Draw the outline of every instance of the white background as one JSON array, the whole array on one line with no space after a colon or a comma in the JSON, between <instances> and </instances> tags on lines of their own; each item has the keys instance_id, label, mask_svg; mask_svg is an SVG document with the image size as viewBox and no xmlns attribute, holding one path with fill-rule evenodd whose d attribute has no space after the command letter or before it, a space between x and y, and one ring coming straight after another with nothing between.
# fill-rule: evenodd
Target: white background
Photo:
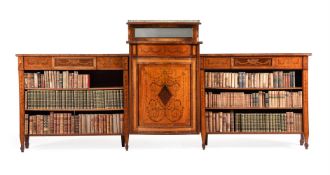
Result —
<instances>
[{"instance_id":1,"label":"white background","mask_svg":"<svg viewBox=\"0 0 330 175\"><path fill-rule=\"evenodd\" d=\"M42 0L22 1L14 0L0 1L0 76L1 81L0 102L0 174L77 174L216 174L321 174L330 174L330 136L329 95L330 1L312 0L277 0L267 1L263 0L185 1L174 0L152 1L138 0L130 2L122 0L110 1L77 1L59 0L50 2ZM128 53L126 23L128 19L199 19L203 23L200 27L201 53L239 53L252 52L261 53L284 52L313 52L309 65L310 147L307 151L299 145L299 135L209 135L209 145L206 150L202 151L200 135L176 136L142 136L130 135L130 149L127 153L120 145L120 137L56 137L30 138L30 149L23 153L19 151L18 92L18 82L16 53Z\"/></svg>"}]
</instances>

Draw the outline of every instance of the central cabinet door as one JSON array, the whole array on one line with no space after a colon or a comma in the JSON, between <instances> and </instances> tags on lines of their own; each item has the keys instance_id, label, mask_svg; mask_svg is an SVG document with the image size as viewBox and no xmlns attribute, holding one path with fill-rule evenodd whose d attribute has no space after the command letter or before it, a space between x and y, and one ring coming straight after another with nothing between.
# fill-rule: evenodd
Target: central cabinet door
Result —
<instances>
[{"instance_id":1,"label":"central cabinet door","mask_svg":"<svg viewBox=\"0 0 330 175\"><path fill-rule=\"evenodd\" d=\"M196 96L195 91L195 60L187 58L176 59L164 58L137 58L136 63L136 90L136 108L134 124L134 129L136 132L165 133L177 133L188 132L186 133L196 132L196 123L195 100Z\"/></svg>"}]
</instances>

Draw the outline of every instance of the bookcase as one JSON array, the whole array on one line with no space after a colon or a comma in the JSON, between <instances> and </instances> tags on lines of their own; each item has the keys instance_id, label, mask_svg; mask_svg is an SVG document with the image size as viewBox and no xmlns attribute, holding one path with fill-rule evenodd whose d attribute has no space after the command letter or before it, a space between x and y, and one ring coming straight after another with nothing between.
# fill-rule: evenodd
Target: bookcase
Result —
<instances>
[{"instance_id":1,"label":"bookcase","mask_svg":"<svg viewBox=\"0 0 330 175\"><path fill-rule=\"evenodd\" d=\"M157 135L182 134L201 134L203 150L208 143L208 134L295 134L300 135L300 145L304 145L308 149L309 130L308 111L308 57L312 55L308 53L275 53L243 54L200 54L199 27L201 23L197 20L128 20L128 34L129 54L18 54L19 92L20 146L22 152L29 147L29 138L36 136L121 136L121 146L128 150L129 134L153 134Z\"/></svg>"},{"instance_id":2,"label":"bookcase","mask_svg":"<svg viewBox=\"0 0 330 175\"><path fill-rule=\"evenodd\" d=\"M102 135L113 136L121 136L121 143L123 148L128 137L128 55L124 54L18 54L19 89L20 127L20 135L21 151L24 152L24 148L29 148L29 138L33 136L98 136Z\"/></svg>"},{"instance_id":3,"label":"bookcase","mask_svg":"<svg viewBox=\"0 0 330 175\"><path fill-rule=\"evenodd\" d=\"M208 134L300 134L300 145L304 145L308 150L309 127L308 122L308 57L312 54L281 54L201 54L201 100L201 124L202 144L203 150L208 143Z\"/></svg>"}]
</instances>

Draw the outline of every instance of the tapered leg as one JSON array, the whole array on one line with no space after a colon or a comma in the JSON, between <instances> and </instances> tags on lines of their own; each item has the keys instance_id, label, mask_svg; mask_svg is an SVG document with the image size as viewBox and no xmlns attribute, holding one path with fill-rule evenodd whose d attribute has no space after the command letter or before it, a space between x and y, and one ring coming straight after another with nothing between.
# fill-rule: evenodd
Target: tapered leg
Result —
<instances>
[{"instance_id":1,"label":"tapered leg","mask_svg":"<svg viewBox=\"0 0 330 175\"><path fill-rule=\"evenodd\" d=\"M304 135L305 145L304 143L305 149L308 149L309 146L308 141L308 136L309 138L308 134L306 134Z\"/></svg>"},{"instance_id":2,"label":"tapered leg","mask_svg":"<svg viewBox=\"0 0 330 175\"><path fill-rule=\"evenodd\" d=\"M305 135L301 134L300 141L300 145L304 145L304 136Z\"/></svg>"},{"instance_id":3,"label":"tapered leg","mask_svg":"<svg viewBox=\"0 0 330 175\"><path fill-rule=\"evenodd\" d=\"M308 112L308 58L309 57L305 56L303 58L303 86L302 84L303 88L303 129L302 127L304 134L304 143L305 149L308 149L309 129L309 122L308 117L309 119Z\"/></svg>"},{"instance_id":4,"label":"tapered leg","mask_svg":"<svg viewBox=\"0 0 330 175\"><path fill-rule=\"evenodd\" d=\"M25 149L24 144L24 140L25 140L24 136L20 136L20 141L21 147L20 148L21 152L24 152L24 147Z\"/></svg>"},{"instance_id":5,"label":"tapered leg","mask_svg":"<svg viewBox=\"0 0 330 175\"><path fill-rule=\"evenodd\" d=\"M205 145L208 145L208 134L206 134L205 143Z\"/></svg>"},{"instance_id":6,"label":"tapered leg","mask_svg":"<svg viewBox=\"0 0 330 175\"><path fill-rule=\"evenodd\" d=\"M125 148L127 152L128 150L128 145L129 139L129 135L127 134L125 138Z\"/></svg>"},{"instance_id":7,"label":"tapered leg","mask_svg":"<svg viewBox=\"0 0 330 175\"><path fill-rule=\"evenodd\" d=\"M25 148L28 149L29 147L29 136L25 136Z\"/></svg>"},{"instance_id":8,"label":"tapered leg","mask_svg":"<svg viewBox=\"0 0 330 175\"><path fill-rule=\"evenodd\" d=\"M121 135L121 144L123 148L125 145L125 139L124 135Z\"/></svg>"},{"instance_id":9,"label":"tapered leg","mask_svg":"<svg viewBox=\"0 0 330 175\"><path fill-rule=\"evenodd\" d=\"M24 92L25 94L24 85L24 71L23 62L23 58L24 57L20 56L18 58L19 80L19 118L20 124L19 131L19 135L21 147L20 148L21 152L24 152L24 150L25 144L24 146L25 138L25 101L25 97Z\"/></svg>"},{"instance_id":10,"label":"tapered leg","mask_svg":"<svg viewBox=\"0 0 330 175\"><path fill-rule=\"evenodd\" d=\"M206 133L201 132L203 133L201 134L202 142L202 147L204 151L205 149L205 147L206 143L205 145L206 139Z\"/></svg>"}]
</instances>

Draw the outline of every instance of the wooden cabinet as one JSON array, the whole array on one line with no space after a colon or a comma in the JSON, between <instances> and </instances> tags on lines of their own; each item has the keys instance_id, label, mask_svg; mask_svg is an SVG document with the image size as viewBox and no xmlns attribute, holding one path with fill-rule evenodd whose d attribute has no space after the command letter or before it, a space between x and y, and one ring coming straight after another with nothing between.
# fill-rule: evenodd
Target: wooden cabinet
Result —
<instances>
[{"instance_id":1,"label":"wooden cabinet","mask_svg":"<svg viewBox=\"0 0 330 175\"><path fill-rule=\"evenodd\" d=\"M129 35L130 53L130 114L131 124L130 133L135 134L176 134L199 133L199 115L197 106L197 89L198 87L196 81L198 77L197 65L199 58L199 44L197 36L199 21L182 21L177 23L159 22L145 23L141 21L130 21L128 24L130 34L134 33L137 28L141 30L146 29L153 28L153 30L164 29L168 30L185 29L190 28L192 32L190 37L182 37L178 36L174 38L168 37L147 37L141 38L134 35Z\"/></svg>"}]
</instances>

